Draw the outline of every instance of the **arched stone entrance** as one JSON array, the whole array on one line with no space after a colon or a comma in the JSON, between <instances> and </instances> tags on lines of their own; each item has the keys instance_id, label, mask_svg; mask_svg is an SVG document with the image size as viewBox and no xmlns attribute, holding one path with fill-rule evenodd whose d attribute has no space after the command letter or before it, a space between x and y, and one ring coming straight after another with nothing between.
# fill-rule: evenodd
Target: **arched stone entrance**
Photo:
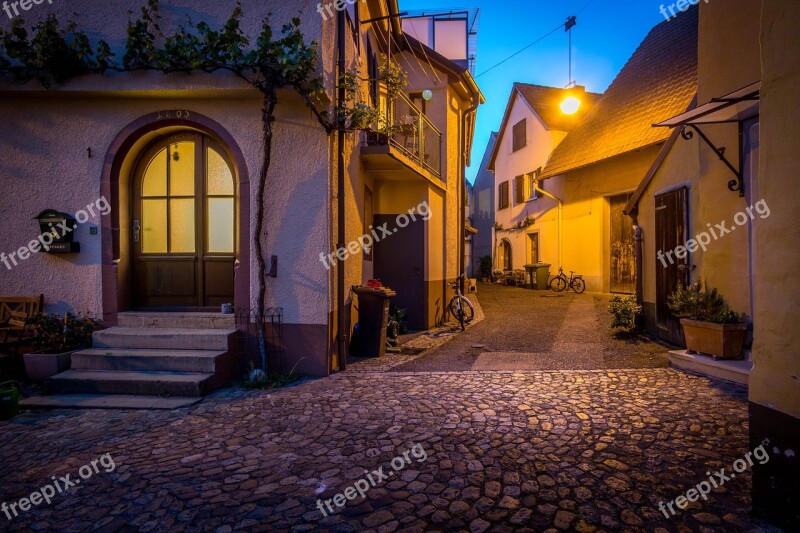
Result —
<instances>
[{"instance_id":1,"label":"arched stone entrance","mask_svg":"<svg viewBox=\"0 0 800 533\"><path fill-rule=\"evenodd\" d=\"M142 117L125 127L111 144L106 155L101 183L101 195L108 199L112 208L111 214L102 220L102 293L104 321L110 325L116 324L118 312L129 310L133 304L132 289L133 283L132 260L133 228L131 186L137 166L146 149L159 140L180 133L195 133L212 140L229 162L233 173L236 203L236 235L233 302L235 306L250 307L250 247L249 243L250 227L249 176L245 159L236 141L219 123L205 116L186 110L171 110L152 113Z\"/></svg>"}]
</instances>

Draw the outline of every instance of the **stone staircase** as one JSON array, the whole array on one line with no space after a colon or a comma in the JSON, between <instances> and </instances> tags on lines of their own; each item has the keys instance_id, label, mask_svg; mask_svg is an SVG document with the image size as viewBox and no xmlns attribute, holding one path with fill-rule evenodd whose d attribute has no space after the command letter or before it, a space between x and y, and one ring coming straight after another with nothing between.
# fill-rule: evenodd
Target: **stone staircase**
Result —
<instances>
[{"instance_id":1,"label":"stone staircase","mask_svg":"<svg viewBox=\"0 0 800 533\"><path fill-rule=\"evenodd\" d=\"M29 407L117 407L172 408L193 403L211 391L228 383L237 374L238 366L234 345L235 325L233 316L207 313L142 313L132 312L119 314L119 326L96 332L93 337L93 348L72 354L71 369L47 380L46 387L49 396L27 400L22 404Z\"/></svg>"}]
</instances>

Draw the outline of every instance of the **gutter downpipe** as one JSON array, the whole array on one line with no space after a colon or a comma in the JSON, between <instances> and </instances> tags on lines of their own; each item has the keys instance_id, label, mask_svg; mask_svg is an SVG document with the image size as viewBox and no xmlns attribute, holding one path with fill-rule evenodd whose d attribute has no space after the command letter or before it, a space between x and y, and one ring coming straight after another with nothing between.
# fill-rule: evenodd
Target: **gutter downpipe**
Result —
<instances>
[{"instance_id":1,"label":"gutter downpipe","mask_svg":"<svg viewBox=\"0 0 800 533\"><path fill-rule=\"evenodd\" d=\"M466 138L468 127L469 116L476 113L480 103L476 103L469 107L465 112L462 118L461 153L460 185L460 197L459 240L460 244L459 249L459 276L465 274L465 254L466 210L466 169L468 156ZM463 293L464 288L463 285L461 288Z\"/></svg>"},{"instance_id":2,"label":"gutter downpipe","mask_svg":"<svg viewBox=\"0 0 800 533\"><path fill-rule=\"evenodd\" d=\"M345 133L341 125L337 125L337 243L336 250L344 248L345 237ZM344 261L337 261L337 295L336 299L338 328L337 335L338 370L342 371L346 370L347 362L347 338L345 314L345 266ZM337 14L337 39L338 67L337 81L344 75L346 59L345 39L346 29L345 10L339 10ZM341 85L337 92L337 106L342 107L346 97L344 89Z\"/></svg>"},{"instance_id":3,"label":"gutter downpipe","mask_svg":"<svg viewBox=\"0 0 800 533\"><path fill-rule=\"evenodd\" d=\"M538 180L534 182L534 188L537 192L558 202L558 253L559 267L563 267L562 254L562 244L563 240L562 238L563 216L563 202L561 200L550 193L540 188Z\"/></svg>"}]
</instances>

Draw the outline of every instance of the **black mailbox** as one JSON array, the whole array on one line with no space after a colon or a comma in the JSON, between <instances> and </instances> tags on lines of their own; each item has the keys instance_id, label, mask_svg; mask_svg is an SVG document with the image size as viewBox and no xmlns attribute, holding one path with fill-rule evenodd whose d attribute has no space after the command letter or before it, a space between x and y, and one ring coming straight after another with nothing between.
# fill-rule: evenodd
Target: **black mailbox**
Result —
<instances>
[{"instance_id":1,"label":"black mailbox","mask_svg":"<svg viewBox=\"0 0 800 533\"><path fill-rule=\"evenodd\" d=\"M41 212L36 218L38 220L40 229L40 235L39 239L42 243L42 249L48 253L76 253L80 252L80 243L74 242L74 232L77 227L77 221L71 215L54 210L50 209ZM51 238L53 242L48 242Z\"/></svg>"}]
</instances>

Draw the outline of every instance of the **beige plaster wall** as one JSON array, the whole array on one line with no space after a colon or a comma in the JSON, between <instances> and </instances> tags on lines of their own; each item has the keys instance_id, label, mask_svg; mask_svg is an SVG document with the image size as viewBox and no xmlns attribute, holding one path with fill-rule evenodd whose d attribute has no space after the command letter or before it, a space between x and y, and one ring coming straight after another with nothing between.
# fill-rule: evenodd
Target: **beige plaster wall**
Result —
<instances>
[{"instance_id":1,"label":"beige plaster wall","mask_svg":"<svg viewBox=\"0 0 800 533\"><path fill-rule=\"evenodd\" d=\"M800 419L800 330L797 326L797 317L800 313L800 283L796 274L800 268L800 233L797 222L797 207L800 203L800 190L797 186L797 170L800 166L800 153L796 147L800 135L800 111L797 106L798 88L800 84L800 42L797 38L796 20L800 20L800 2L782 1L764 1L761 23L761 33L763 80L761 111L761 126L760 191L772 209L772 215L756 227L755 244L758 259L755 292L756 323L754 332L755 342L752 355L754 366L750 379L750 400Z\"/></svg>"}]
</instances>

